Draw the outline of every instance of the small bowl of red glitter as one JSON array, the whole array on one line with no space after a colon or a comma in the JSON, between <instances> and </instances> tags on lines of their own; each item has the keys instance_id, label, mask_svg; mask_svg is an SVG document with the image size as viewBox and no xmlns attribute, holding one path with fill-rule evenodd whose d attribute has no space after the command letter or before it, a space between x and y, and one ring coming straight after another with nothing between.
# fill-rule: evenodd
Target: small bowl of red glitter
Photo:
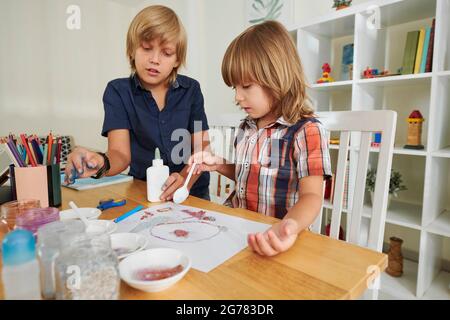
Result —
<instances>
[{"instance_id":1,"label":"small bowl of red glitter","mask_svg":"<svg viewBox=\"0 0 450 320\"><path fill-rule=\"evenodd\" d=\"M182 279L191 267L191 261L189 257L178 250L170 248L156 248L138 252L127 257L119 263L119 271L122 280L132 287L147 292L157 292L167 289Z\"/></svg>"}]
</instances>

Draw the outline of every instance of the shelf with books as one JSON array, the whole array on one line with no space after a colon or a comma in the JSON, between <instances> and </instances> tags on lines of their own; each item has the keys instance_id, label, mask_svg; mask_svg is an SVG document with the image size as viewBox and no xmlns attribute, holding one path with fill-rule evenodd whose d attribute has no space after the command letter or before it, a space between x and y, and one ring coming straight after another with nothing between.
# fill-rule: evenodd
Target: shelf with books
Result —
<instances>
[{"instance_id":1,"label":"shelf with books","mask_svg":"<svg viewBox=\"0 0 450 320\"><path fill-rule=\"evenodd\" d=\"M426 3L414 1L401 1L396 4L397 8L411 6L411 12L397 13L389 6L389 10L381 10L380 14L382 22L380 27L367 28L367 16L361 14L357 15L355 24L357 32L355 39L357 45L355 49L358 53L355 64L355 79L372 80L362 83L376 83L389 82L389 85L393 85L395 80L418 79L417 77L398 78L398 75L416 75L431 72L434 52L434 36L435 28L432 28L435 14L436 0L431 0ZM430 7L418 14L417 8L428 5ZM377 71L366 74L368 68Z\"/></svg>"}]
</instances>

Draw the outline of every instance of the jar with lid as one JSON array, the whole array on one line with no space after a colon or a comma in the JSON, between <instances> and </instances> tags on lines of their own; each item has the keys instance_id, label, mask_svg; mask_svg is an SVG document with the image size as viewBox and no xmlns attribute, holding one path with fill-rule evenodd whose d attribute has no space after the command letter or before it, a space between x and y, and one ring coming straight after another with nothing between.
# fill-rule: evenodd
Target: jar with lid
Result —
<instances>
[{"instance_id":1,"label":"jar with lid","mask_svg":"<svg viewBox=\"0 0 450 320\"><path fill-rule=\"evenodd\" d=\"M111 300L119 298L120 278L118 267L118 258L112 249L109 235L104 233L95 235L85 233L66 237L61 240L60 254L56 257L55 268L56 292L56 298L62 300Z\"/></svg>"},{"instance_id":2,"label":"jar with lid","mask_svg":"<svg viewBox=\"0 0 450 320\"><path fill-rule=\"evenodd\" d=\"M67 237L85 232L85 226L83 222L79 220L65 220L63 221L55 221L47 224L38 229L37 238L38 238L37 247L37 252L41 273L40 272L41 289L43 298L48 299L54 299L56 291L55 288L55 283L54 266L55 260L60 251L60 237L64 238Z\"/></svg>"}]
</instances>

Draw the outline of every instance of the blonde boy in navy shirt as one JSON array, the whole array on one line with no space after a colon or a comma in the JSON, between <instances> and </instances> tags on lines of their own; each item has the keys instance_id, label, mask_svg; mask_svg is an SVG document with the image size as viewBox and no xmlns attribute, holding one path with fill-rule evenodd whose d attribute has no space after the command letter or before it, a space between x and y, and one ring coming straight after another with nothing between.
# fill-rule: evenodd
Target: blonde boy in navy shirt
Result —
<instances>
[{"instance_id":1,"label":"blonde boy in navy shirt","mask_svg":"<svg viewBox=\"0 0 450 320\"><path fill-rule=\"evenodd\" d=\"M93 176L98 178L105 175L112 176L120 173L130 166L129 174L139 179L146 179L146 170L152 163L156 148L160 150L162 159L169 167L171 174L163 188L162 200L171 200L173 194L183 183L187 175L185 163L189 157L195 141L196 149L208 144L206 133L208 126L204 108L204 102L199 83L195 80L177 73L180 66L185 64L187 47L186 33L177 15L167 7L156 5L144 9L136 15L129 28L127 36L127 54L133 74L128 78L117 79L108 83L103 98L105 113L102 135L108 138L108 149L106 154L93 152L81 147L77 148L69 155L66 170L66 183L73 182L75 178ZM194 176L189 185L191 195L209 200L209 173L204 173L198 179ZM190 139L179 140L177 129L186 131Z\"/></svg>"}]
</instances>

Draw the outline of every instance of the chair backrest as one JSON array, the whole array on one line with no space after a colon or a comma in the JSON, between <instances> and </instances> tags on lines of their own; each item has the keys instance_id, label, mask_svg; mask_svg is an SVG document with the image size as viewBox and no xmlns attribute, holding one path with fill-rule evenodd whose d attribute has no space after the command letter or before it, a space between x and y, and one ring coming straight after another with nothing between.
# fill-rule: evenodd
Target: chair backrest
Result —
<instances>
[{"instance_id":1,"label":"chair backrest","mask_svg":"<svg viewBox=\"0 0 450 320\"><path fill-rule=\"evenodd\" d=\"M218 117L209 117L210 128L209 133L211 144L211 149L213 153L233 163L235 154L234 141L238 131L238 127L243 116L239 114L230 114L228 115L221 115ZM233 191L235 187L235 182L215 172L211 172L210 185L210 196L212 201L222 204L229 196Z\"/></svg>"},{"instance_id":2,"label":"chair backrest","mask_svg":"<svg viewBox=\"0 0 450 320\"><path fill-rule=\"evenodd\" d=\"M347 205L349 222L346 239L349 242L364 246L381 252L383 243L385 222L387 210L389 189L397 116L397 112L386 110L378 111L354 111L332 112L318 112L319 119L329 133L334 132L340 132L338 157L337 163L331 219L330 236L337 239L340 231L341 217L343 206L346 170L346 166L350 164L350 176L349 180L350 198ZM376 178L370 225L368 232L367 243L361 243L361 226L366 186L366 177L368 168L372 137L375 132L381 132L382 140L379 146L379 154L376 172ZM312 226L313 232L320 232L322 223L322 211ZM346 160L350 154L350 161Z\"/></svg>"}]
</instances>

